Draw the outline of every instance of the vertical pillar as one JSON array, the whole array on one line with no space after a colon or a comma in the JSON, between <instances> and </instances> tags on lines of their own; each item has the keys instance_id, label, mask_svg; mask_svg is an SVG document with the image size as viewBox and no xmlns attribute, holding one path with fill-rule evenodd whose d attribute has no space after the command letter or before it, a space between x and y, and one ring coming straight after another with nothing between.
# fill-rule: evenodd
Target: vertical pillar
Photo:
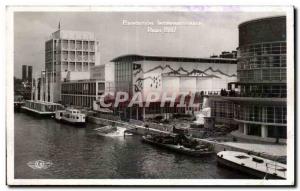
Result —
<instances>
[{"instance_id":1,"label":"vertical pillar","mask_svg":"<svg viewBox=\"0 0 300 191\"><path fill-rule=\"evenodd\" d=\"M265 125L261 125L261 136L262 138L266 138L267 136L267 126Z\"/></svg>"},{"instance_id":2,"label":"vertical pillar","mask_svg":"<svg viewBox=\"0 0 300 191\"><path fill-rule=\"evenodd\" d=\"M34 98L35 96L35 101L38 101L38 78L35 78L35 86L34 91L35 95Z\"/></svg>"},{"instance_id":3,"label":"vertical pillar","mask_svg":"<svg viewBox=\"0 0 300 191\"><path fill-rule=\"evenodd\" d=\"M244 134L247 135L247 132L248 128L246 123L244 123Z\"/></svg>"},{"instance_id":4,"label":"vertical pillar","mask_svg":"<svg viewBox=\"0 0 300 191\"><path fill-rule=\"evenodd\" d=\"M143 107L143 122L145 119L145 107Z\"/></svg>"}]
</instances>

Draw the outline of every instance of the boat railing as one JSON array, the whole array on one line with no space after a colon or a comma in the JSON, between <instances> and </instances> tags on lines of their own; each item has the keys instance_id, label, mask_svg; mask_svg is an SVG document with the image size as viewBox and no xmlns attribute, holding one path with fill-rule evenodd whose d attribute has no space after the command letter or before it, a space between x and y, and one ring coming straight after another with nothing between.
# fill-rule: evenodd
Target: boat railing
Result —
<instances>
[{"instance_id":1,"label":"boat railing","mask_svg":"<svg viewBox=\"0 0 300 191\"><path fill-rule=\"evenodd\" d=\"M279 170L279 172L283 172L283 173L285 177L286 168L282 166L277 164L278 163L272 164L274 163L266 163L266 168L268 173L270 168L271 169L275 171L276 174Z\"/></svg>"}]
</instances>

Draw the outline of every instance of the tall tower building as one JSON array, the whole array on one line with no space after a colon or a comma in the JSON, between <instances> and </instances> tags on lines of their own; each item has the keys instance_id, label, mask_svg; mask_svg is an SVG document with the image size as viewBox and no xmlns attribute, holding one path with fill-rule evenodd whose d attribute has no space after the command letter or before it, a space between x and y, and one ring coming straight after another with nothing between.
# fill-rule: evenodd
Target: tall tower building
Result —
<instances>
[{"instance_id":1,"label":"tall tower building","mask_svg":"<svg viewBox=\"0 0 300 191\"><path fill-rule=\"evenodd\" d=\"M22 81L26 81L27 79L27 66L26 65L22 65Z\"/></svg>"},{"instance_id":2,"label":"tall tower building","mask_svg":"<svg viewBox=\"0 0 300 191\"><path fill-rule=\"evenodd\" d=\"M32 66L28 66L27 70L28 69L27 73L28 71L27 76L28 81L30 81L31 83L32 79L32 72L33 74Z\"/></svg>"},{"instance_id":3,"label":"tall tower building","mask_svg":"<svg viewBox=\"0 0 300 191\"><path fill-rule=\"evenodd\" d=\"M45 93L46 97L45 101L56 102L61 102L61 82L68 80L88 79L90 74L90 69L94 66L100 64L100 56L99 43L96 39L94 33L88 32L62 30L59 22L58 30L51 35L50 39L46 41L45 46L45 81L47 82L45 86Z\"/></svg>"}]
</instances>

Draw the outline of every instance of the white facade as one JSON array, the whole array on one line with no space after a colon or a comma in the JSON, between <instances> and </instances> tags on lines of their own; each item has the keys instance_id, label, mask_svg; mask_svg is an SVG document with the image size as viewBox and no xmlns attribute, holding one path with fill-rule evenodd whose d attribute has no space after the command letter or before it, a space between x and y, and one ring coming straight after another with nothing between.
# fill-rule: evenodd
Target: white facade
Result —
<instances>
[{"instance_id":1,"label":"white facade","mask_svg":"<svg viewBox=\"0 0 300 191\"><path fill-rule=\"evenodd\" d=\"M105 63L107 64L103 64L95 66L90 70L90 78L92 79L101 80L109 82L113 82L114 80L114 64L112 63Z\"/></svg>"},{"instance_id":2,"label":"white facade","mask_svg":"<svg viewBox=\"0 0 300 191\"><path fill-rule=\"evenodd\" d=\"M219 92L223 88L227 89L227 84L230 82L236 82L237 78L236 74L237 66L236 64L228 63L211 63L183 62L178 62L156 61L142 60L144 61L137 61L133 64L139 65L132 68L139 68L133 71L133 92L141 92L145 96L151 92L157 92L160 94L164 92L169 93L167 94L184 92L191 93L199 92L203 91L204 93L213 92Z\"/></svg>"},{"instance_id":3,"label":"white facade","mask_svg":"<svg viewBox=\"0 0 300 191\"><path fill-rule=\"evenodd\" d=\"M46 101L57 102L61 101L61 82L69 80L90 79L90 72L91 68L95 66L100 64L100 50L99 43L96 39L94 33L89 32L77 31L59 30L51 34L50 40L46 41L45 46L45 69L47 76L48 85L45 85L45 87L49 86L48 90L45 90L46 97Z\"/></svg>"}]
</instances>

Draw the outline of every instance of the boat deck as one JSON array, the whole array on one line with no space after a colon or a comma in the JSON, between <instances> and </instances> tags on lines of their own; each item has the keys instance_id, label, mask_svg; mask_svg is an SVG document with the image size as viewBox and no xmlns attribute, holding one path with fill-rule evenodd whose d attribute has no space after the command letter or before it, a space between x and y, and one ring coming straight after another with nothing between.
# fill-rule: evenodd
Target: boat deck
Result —
<instances>
[{"instance_id":1,"label":"boat deck","mask_svg":"<svg viewBox=\"0 0 300 191\"><path fill-rule=\"evenodd\" d=\"M256 156L247 154L242 152L230 151L222 151L217 154L218 156L219 157L223 159L242 166L262 172L262 173L275 174L279 177L284 178L286 178L286 172L287 166L284 164L280 163L270 160ZM255 162L253 159L254 157L256 160Z\"/></svg>"}]
</instances>

